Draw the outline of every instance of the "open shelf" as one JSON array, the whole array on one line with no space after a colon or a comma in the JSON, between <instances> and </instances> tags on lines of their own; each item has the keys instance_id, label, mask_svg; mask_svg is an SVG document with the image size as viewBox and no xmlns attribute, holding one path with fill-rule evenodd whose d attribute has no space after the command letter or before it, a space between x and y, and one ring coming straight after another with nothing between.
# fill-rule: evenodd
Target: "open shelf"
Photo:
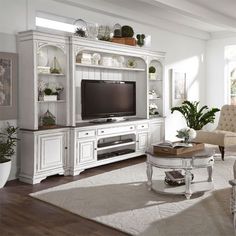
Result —
<instances>
[{"instance_id":1,"label":"open shelf","mask_svg":"<svg viewBox=\"0 0 236 236\"><path fill-rule=\"evenodd\" d=\"M63 100L58 100L54 101L38 101L38 103L64 103L67 101Z\"/></svg>"},{"instance_id":2,"label":"open shelf","mask_svg":"<svg viewBox=\"0 0 236 236\"><path fill-rule=\"evenodd\" d=\"M66 74L62 74L50 73L38 73L39 76L51 76L60 77L64 77L65 75Z\"/></svg>"},{"instance_id":3,"label":"open shelf","mask_svg":"<svg viewBox=\"0 0 236 236\"><path fill-rule=\"evenodd\" d=\"M107 69L116 70L135 71L139 71L141 72L146 70L142 68L136 68L120 67L109 66L97 65L92 65L86 64L76 63L76 66L84 67L97 68Z\"/></svg>"},{"instance_id":4,"label":"open shelf","mask_svg":"<svg viewBox=\"0 0 236 236\"><path fill-rule=\"evenodd\" d=\"M135 144L135 141L130 141L132 142L128 142L117 144L111 145L98 148L97 147L97 151L105 150L108 149L120 147L129 145L134 144Z\"/></svg>"},{"instance_id":5,"label":"open shelf","mask_svg":"<svg viewBox=\"0 0 236 236\"><path fill-rule=\"evenodd\" d=\"M102 160L115 157L124 155L132 153L136 152L135 151L134 149L122 149L124 150L120 150L116 151L103 154L98 154L97 158L98 162L100 160Z\"/></svg>"}]
</instances>

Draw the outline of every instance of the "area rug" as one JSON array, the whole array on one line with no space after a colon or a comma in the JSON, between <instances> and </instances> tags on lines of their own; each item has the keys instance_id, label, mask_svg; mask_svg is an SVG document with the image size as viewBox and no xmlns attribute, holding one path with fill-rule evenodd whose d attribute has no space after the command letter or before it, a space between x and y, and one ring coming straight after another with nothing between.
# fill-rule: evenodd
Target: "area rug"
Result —
<instances>
[{"instance_id":1,"label":"area rug","mask_svg":"<svg viewBox=\"0 0 236 236\"><path fill-rule=\"evenodd\" d=\"M216 157L213 174L215 190L200 194L193 195L190 200L186 200L184 196L160 194L154 191L148 191L146 184L146 167L145 163L138 164L72 182L31 194L31 196L69 211L76 214L112 227L132 235L158 236L195 235L228 235L233 235L232 216L229 209L230 191L230 187L227 181L233 178L233 164L236 159L236 157L228 156L222 161ZM202 180L207 178L207 169L198 169L193 172L196 180ZM153 174L154 184L163 179L165 171L155 168Z\"/></svg>"}]
</instances>

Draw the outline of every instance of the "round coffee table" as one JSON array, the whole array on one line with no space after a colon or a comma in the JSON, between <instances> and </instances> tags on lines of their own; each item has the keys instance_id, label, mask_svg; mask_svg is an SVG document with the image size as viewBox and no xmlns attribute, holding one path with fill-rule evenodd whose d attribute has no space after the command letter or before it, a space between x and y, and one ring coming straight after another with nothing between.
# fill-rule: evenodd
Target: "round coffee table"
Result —
<instances>
[{"instance_id":1,"label":"round coffee table","mask_svg":"<svg viewBox=\"0 0 236 236\"><path fill-rule=\"evenodd\" d=\"M214 158L213 157L214 153L206 149L202 150L204 151L199 151L181 155L173 155L155 154L151 152L147 152L147 176L148 182L147 180L148 189L150 190L152 189L156 191L161 193L176 194L184 194L188 200L192 194L198 192L202 192L210 190L214 188L212 175L213 171ZM182 170L184 171L185 179L185 185L175 187L165 184L164 181L159 181L158 185L153 189L152 176L153 172L153 167L161 168L163 169ZM192 182L192 175L191 170L199 168L206 168L208 172L208 179L204 181Z\"/></svg>"}]
</instances>

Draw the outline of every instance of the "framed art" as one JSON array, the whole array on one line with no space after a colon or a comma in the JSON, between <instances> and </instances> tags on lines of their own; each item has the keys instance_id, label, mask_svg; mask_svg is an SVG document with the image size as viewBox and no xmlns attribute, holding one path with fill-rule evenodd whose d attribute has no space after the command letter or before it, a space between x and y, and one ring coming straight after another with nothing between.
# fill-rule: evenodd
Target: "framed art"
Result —
<instances>
[{"instance_id":1,"label":"framed art","mask_svg":"<svg viewBox=\"0 0 236 236\"><path fill-rule=\"evenodd\" d=\"M17 118L17 54L13 53L0 52L0 120L4 120L15 119Z\"/></svg>"},{"instance_id":2,"label":"framed art","mask_svg":"<svg viewBox=\"0 0 236 236\"><path fill-rule=\"evenodd\" d=\"M171 80L172 86L171 85L172 89L172 107L175 106L180 105L183 101L187 100L187 81L186 72L179 71L174 69L172 69L172 82Z\"/></svg>"}]
</instances>

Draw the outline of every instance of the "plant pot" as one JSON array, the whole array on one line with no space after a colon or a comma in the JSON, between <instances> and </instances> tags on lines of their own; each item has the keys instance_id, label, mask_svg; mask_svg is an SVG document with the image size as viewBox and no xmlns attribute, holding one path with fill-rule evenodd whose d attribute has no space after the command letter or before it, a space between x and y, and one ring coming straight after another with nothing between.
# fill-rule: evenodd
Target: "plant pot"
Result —
<instances>
[{"instance_id":1,"label":"plant pot","mask_svg":"<svg viewBox=\"0 0 236 236\"><path fill-rule=\"evenodd\" d=\"M149 79L152 80L156 80L156 73L149 73Z\"/></svg>"},{"instance_id":2,"label":"plant pot","mask_svg":"<svg viewBox=\"0 0 236 236\"><path fill-rule=\"evenodd\" d=\"M44 95L43 97L43 101L57 101L57 95Z\"/></svg>"},{"instance_id":3,"label":"plant pot","mask_svg":"<svg viewBox=\"0 0 236 236\"><path fill-rule=\"evenodd\" d=\"M12 164L11 159L10 161L2 163L0 163L0 188L4 187L4 186L6 183L10 174L11 166L11 162Z\"/></svg>"}]
</instances>

